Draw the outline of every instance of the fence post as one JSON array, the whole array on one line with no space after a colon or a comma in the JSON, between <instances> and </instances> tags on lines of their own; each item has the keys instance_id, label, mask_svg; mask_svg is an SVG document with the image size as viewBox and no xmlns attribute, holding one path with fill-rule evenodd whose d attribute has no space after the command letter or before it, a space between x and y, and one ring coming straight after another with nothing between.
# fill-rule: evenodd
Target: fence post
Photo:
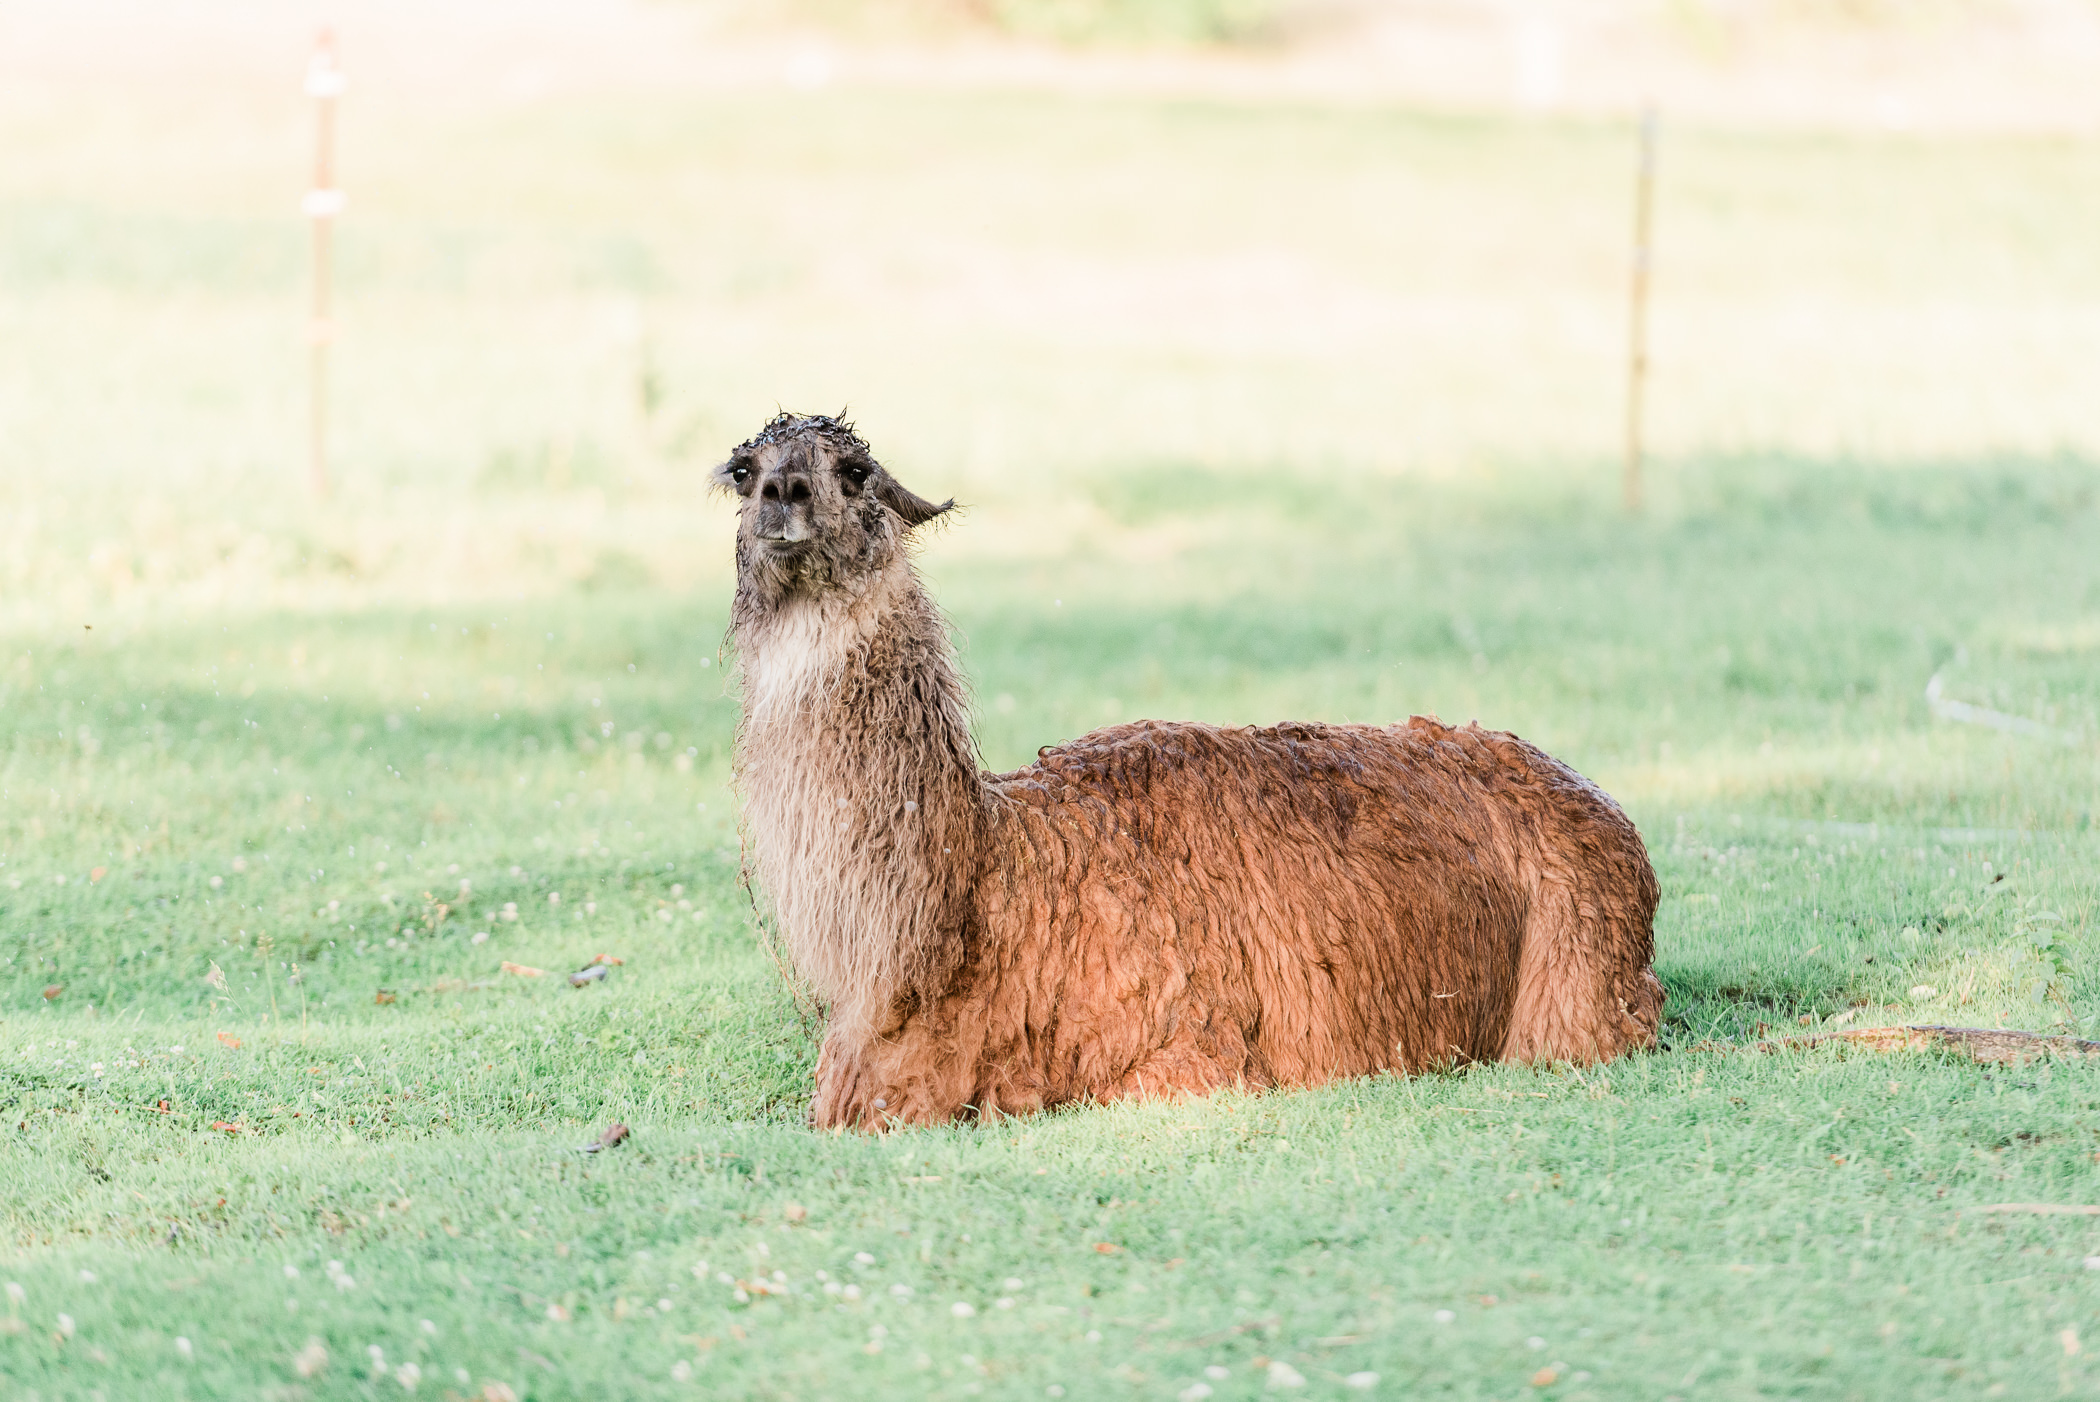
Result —
<instances>
[{"instance_id":1,"label":"fence post","mask_svg":"<svg viewBox=\"0 0 2100 1402\"><path fill-rule=\"evenodd\" d=\"M310 349L310 414L309 475L311 488L317 497L327 496L329 486L327 455L327 353L335 331L331 319L331 233L334 219L342 212L346 200L335 182L334 157L336 103L345 87L332 29L321 29L305 77L305 91L316 103L316 140L313 182L301 205L312 229L311 303L307 337Z\"/></svg>"},{"instance_id":2,"label":"fence post","mask_svg":"<svg viewBox=\"0 0 2100 1402\"><path fill-rule=\"evenodd\" d=\"M1631 514L1642 509L1643 430L1644 396L1648 365L1647 311L1651 258L1651 225L1655 159L1655 109L1651 105L1642 110L1639 128L1639 159L1636 195L1634 239L1630 292L1629 369L1622 489L1624 508Z\"/></svg>"}]
</instances>

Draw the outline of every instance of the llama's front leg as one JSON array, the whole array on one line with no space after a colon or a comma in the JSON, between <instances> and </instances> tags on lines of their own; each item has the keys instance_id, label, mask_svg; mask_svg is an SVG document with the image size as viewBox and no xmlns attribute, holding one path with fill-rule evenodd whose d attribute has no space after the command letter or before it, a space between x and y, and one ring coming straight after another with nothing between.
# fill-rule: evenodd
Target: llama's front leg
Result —
<instances>
[{"instance_id":1,"label":"llama's front leg","mask_svg":"<svg viewBox=\"0 0 2100 1402\"><path fill-rule=\"evenodd\" d=\"M861 1127L867 1096L862 1089L864 1065L860 1045L842 1038L835 1029L827 1035L820 1054L810 1115L812 1128L823 1129Z\"/></svg>"},{"instance_id":2,"label":"llama's front leg","mask_svg":"<svg viewBox=\"0 0 2100 1402\"><path fill-rule=\"evenodd\" d=\"M1190 1046L1168 1046L1148 1054L1115 1085L1106 1098L1135 1099L1163 1098L1176 1099L1186 1096L1201 1096L1248 1079L1243 1061L1228 1065L1224 1059Z\"/></svg>"},{"instance_id":3,"label":"llama's front leg","mask_svg":"<svg viewBox=\"0 0 2100 1402\"><path fill-rule=\"evenodd\" d=\"M820 1056L810 1120L814 1128L853 1128L876 1132L900 1124L928 1125L948 1122L962 1109L962 1097L951 1084L962 1069L909 1026L887 1037L843 1037L835 1031L827 1038Z\"/></svg>"}]
</instances>

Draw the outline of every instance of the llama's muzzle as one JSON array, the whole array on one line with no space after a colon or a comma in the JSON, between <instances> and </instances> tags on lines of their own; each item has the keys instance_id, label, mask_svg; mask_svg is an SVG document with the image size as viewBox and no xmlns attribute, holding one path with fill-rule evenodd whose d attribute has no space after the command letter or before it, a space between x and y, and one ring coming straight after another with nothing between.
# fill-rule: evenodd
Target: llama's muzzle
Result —
<instances>
[{"instance_id":1,"label":"llama's muzzle","mask_svg":"<svg viewBox=\"0 0 2100 1402\"><path fill-rule=\"evenodd\" d=\"M772 544L802 544L811 538L807 502L791 502L763 501L760 507L756 524L756 535L759 540Z\"/></svg>"}]
</instances>

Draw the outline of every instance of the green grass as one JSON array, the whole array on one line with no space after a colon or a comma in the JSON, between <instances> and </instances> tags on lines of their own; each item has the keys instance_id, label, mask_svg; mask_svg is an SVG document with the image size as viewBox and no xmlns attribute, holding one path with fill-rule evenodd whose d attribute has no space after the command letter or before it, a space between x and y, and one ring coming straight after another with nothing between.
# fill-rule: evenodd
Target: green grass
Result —
<instances>
[{"instance_id":1,"label":"green grass","mask_svg":"<svg viewBox=\"0 0 2100 1402\"><path fill-rule=\"evenodd\" d=\"M1665 148L1652 509L1637 521L1612 510L1628 146L1614 128L1268 103L841 89L813 97L597 92L499 110L365 103L349 116L336 498L299 497L297 142L260 86L197 108L90 82L0 106L0 411L0 1282L0 1397L351 1398L414 1395L829 1397L1254 1397L1279 1361L1325 1397L1364 1371L1389 1398L2030 1397L2093 1389L2095 1218L1985 1215L1998 1202L2100 1203L2100 1083L2070 1061L1988 1070L1948 1057L1760 1047L1788 1034L1910 1020L2100 1033L2100 408L2087 383L2099 282L2090 145L2018 138L1858 139L1671 130ZM736 710L718 653L729 590L726 510L700 496L699 469L771 410L853 406L909 485L971 504L922 561L957 624L991 766L1118 718L1476 718L1532 737L1611 788L1642 826L1664 884L1657 967L1671 994L1663 1050L1585 1072L1499 1068L858 1139L802 1128L815 1038L754 938L726 772ZM1935 719L1923 691L1937 673L1949 695L2075 736L2063 744ZM603 952L625 961L585 989L561 978ZM635 1134L602 1155L578 1153L614 1118Z\"/></svg>"},{"instance_id":2,"label":"green grass","mask_svg":"<svg viewBox=\"0 0 2100 1402\"><path fill-rule=\"evenodd\" d=\"M2077 464L1876 475L1766 463L1685 470L1682 508L1637 526L1574 500L1391 483L1357 492L1341 532L1255 483L1212 484L1213 537L1165 568L1071 559L1018 572L927 561L966 635L993 764L1118 714L1386 717L1434 707L1531 732L1628 796L1664 878L1658 968L1671 992L1668 1051L1584 1073L1493 1069L1182 1106L1144 1105L866 1141L800 1129L814 1042L752 938L723 776L734 711L712 657L723 599L648 595L118 632L19 650L7 675L4 1056L13 1146L1 1171L24 1329L1 1342L10 1378L47 1396L147 1387L199 1397L296 1386L317 1397L375 1394L366 1346L446 1387L457 1367L538 1397L665 1394L679 1359L716 1395L1162 1395L1228 1367L1218 1396L1254 1395L1277 1358L1325 1394L1364 1369L1391 1395L1508 1396L1556 1367L1555 1396L2032 1395L2092 1380L2058 1335L2095 1327L2081 1259L2100 1245L2088 1219L1983 1217L1986 1203L2094 1199L2100 1087L2082 1066L1987 1071L1940 1057L1755 1051L1758 1039L1836 1017L2096 1029L2093 916L2100 877L2092 751L1946 726L1925 714L1921 679L1944 664L1957 692L2093 732L2094 473ZM502 959L563 972L604 951L627 961L595 988L500 974ZM1133 525L1168 510L1122 480L1098 486L1102 510ZM636 1127L631 1143L592 1159L574 1152L615 1117ZM790 1293L736 1301L733 1285L779 1269ZM291 1366L309 1335L333 1360L308 1383ZM1235 577L1250 539L1274 566Z\"/></svg>"}]
</instances>

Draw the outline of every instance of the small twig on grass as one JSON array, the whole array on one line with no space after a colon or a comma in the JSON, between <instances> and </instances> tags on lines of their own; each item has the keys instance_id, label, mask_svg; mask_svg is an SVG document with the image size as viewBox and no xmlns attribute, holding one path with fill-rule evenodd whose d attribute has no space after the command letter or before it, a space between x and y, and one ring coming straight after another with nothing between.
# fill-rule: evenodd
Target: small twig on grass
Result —
<instances>
[{"instance_id":1,"label":"small twig on grass","mask_svg":"<svg viewBox=\"0 0 2100 1402\"><path fill-rule=\"evenodd\" d=\"M2074 746L2080 743L2079 735L2050 727L2026 718L1947 698L1943 694L1942 672L1934 672L1925 689L1925 698L1933 715L1943 719L1982 726Z\"/></svg>"},{"instance_id":2,"label":"small twig on grass","mask_svg":"<svg viewBox=\"0 0 2100 1402\"><path fill-rule=\"evenodd\" d=\"M1176 1341L1172 1346L1178 1348L1189 1348L1210 1347L1247 1333L1265 1330L1279 1323L1279 1316L1271 1315L1259 1319L1247 1321L1215 1333L1186 1340Z\"/></svg>"},{"instance_id":3,"label":"small twig on grass","mask_svg":"<svg viewBox=\"0 0 2100 1402\"><path fill-rule=\"evenodd\" d=\"M1991 1028L1967 1028L1930 1025L1908 1025L1891 1027L1865 1028L1757 1044L1763 1052L1841 1042L1875 1052L1945 1049L1960 1051L1979 1063L2017 1065L2052 1053L2083 1058L2100 1057L2100 1042L2073 1037Z\"/></svg>"}]
</instances>

